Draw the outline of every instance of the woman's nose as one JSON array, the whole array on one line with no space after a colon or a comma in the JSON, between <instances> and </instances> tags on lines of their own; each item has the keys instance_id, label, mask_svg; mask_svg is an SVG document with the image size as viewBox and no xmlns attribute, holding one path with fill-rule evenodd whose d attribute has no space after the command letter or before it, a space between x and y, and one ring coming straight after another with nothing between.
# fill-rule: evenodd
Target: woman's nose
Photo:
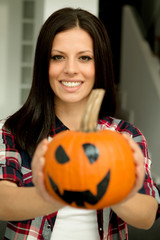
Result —
<instances>
[{"instance_id":1,"label":"woman's nose","mask_svg":"<svg viewBox=\"0 0 160 240\"><path fill-rule=\"evenodd\" d=\"M66 62L64 70L65 73L68 74L72 75L78 73L78 64L76 60L74 59L67 59Z\"/></svg>"}]
</instances>

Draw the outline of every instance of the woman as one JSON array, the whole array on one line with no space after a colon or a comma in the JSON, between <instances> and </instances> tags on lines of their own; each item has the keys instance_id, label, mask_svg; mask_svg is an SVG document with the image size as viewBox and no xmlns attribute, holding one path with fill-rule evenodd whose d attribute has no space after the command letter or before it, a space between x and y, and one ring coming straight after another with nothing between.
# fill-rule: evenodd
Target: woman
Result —
<instances>
[{"instance_id":1,"label":"woman","mask_svg":"<svg viewBox=\"0 0 160 240\"><path fill-rule=\"evenodd\" d=\"M7 227L4 239L50 239L52 233L53 240L72 239L120 239L128 239L127 230L127 223L136 227L144 229L150 228L154 221L157 210L159 198L158 192L152 180L149 167L150 163L146 141L144 137L138 129L126 122L113 118L116 106L112 61L112 56L108 37L105 28L98 18L86 11L78 9L64 8L52 14L43 25L39 35L36 48L33 78L31 90L28 99L21 109L6 120L1 122L1 167L0 198L1 204L0 219L9 221ZM81 118L90 93L93 88L104 88L106 91L99 116L99 127L112 129L124 133L128 133L131 137L125 136L128 140L132 148L136 167L136 183L132 192L125 201L115 205L108 209L96 211L88 210L84 210L65 207L50 197L45 188L43 178L44 155L47 150L48 138L52 137L59 132L68 129L75 130L79 128ZM32 165L34 187L32 182L31 159Z\"/></svg>"}]
</instances>

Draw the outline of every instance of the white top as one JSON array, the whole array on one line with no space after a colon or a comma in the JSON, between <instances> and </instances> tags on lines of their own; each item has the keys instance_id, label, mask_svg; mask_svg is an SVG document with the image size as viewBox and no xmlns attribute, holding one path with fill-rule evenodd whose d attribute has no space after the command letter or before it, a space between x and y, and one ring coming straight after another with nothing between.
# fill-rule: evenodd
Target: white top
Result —
<instances>
[{"instance_id":1,"label":"white top","mask_svg":"<svg viewBox=\"0 0 160 240\"><path fill-rule=\"evenodd\" d=\"M62 209L58 211L58 214L56 220L51 237L51 240L90 240L88 239L96 240L100 240L98 229L97 216L96 210L89 210L73 208L68 206L67 206Z\"/></svg>"}]
</instances>

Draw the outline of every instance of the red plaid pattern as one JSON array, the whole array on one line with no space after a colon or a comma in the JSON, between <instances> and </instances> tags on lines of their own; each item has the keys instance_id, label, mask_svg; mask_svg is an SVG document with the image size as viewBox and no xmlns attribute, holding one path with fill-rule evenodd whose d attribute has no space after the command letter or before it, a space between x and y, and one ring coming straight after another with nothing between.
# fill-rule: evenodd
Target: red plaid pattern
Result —
<instances>
[{"instance_id":1,"label":"red plaid pattern","mask_svg":"<svg viewBox=\"0 0 160 240\"><path fill-rule=\"evenodd\" d=\"M21 150L17 150L15 141L13 135L3 127L5 121L1 121L0 124L0 179L10 180L11 181L16 182L18 186L33 186L32 181L31 160L27 153ZM39 217L25 221L17 222L8 222L5 234L4 240L34 240L38 239L43 240L49 240L53 229L56 218L57 213L54 213L48 216ZM135 127L128 123L128 122L109 117L104 118L99 120L98 125L98 129L109 129L114 131L123 132L129 133L132 138L138 143L142 150L144 154L145 158L145 162L146 176L143 188L139 192L150 195L156 198L159 203L159 194L157 188L152 180L150 171L151 161L148 153L148 149L146 141L144 137L140 131ZM99 228L100 239L107 240L127 240L128 238L127 224L120 219L113 211L108 209L108 214L105 210L98 210L97 212L98 230ZM52 137L59 132L67 129L60 121L59 119L56 119L56 128L51 129L50 136Z\"/></svg>"}]
</instances>

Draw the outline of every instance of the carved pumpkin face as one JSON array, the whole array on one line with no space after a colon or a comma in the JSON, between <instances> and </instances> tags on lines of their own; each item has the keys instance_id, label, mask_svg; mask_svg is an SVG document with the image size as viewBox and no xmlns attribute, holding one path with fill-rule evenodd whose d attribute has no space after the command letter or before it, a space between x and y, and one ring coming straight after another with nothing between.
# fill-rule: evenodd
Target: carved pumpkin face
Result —
<instances>
[{"instance_id":1,"label":"carved pumpkin face","mask_svg":"<svg viewBox=\"0 0 160 240\"><path fill-rule=\"evenodd\" d=\"M130 192L133 187L135 180L135 168L131 149L125 138L119 133L108 130L101 130L96 132L88 132L64 131L56 135L49 144L47 153L46 154L46 163L44 169L44 175L46 187L49 193L56 199L66 204L76 207L92 209L99 209L110 206L123 200Z\"/></svg>"}]
</instances>

